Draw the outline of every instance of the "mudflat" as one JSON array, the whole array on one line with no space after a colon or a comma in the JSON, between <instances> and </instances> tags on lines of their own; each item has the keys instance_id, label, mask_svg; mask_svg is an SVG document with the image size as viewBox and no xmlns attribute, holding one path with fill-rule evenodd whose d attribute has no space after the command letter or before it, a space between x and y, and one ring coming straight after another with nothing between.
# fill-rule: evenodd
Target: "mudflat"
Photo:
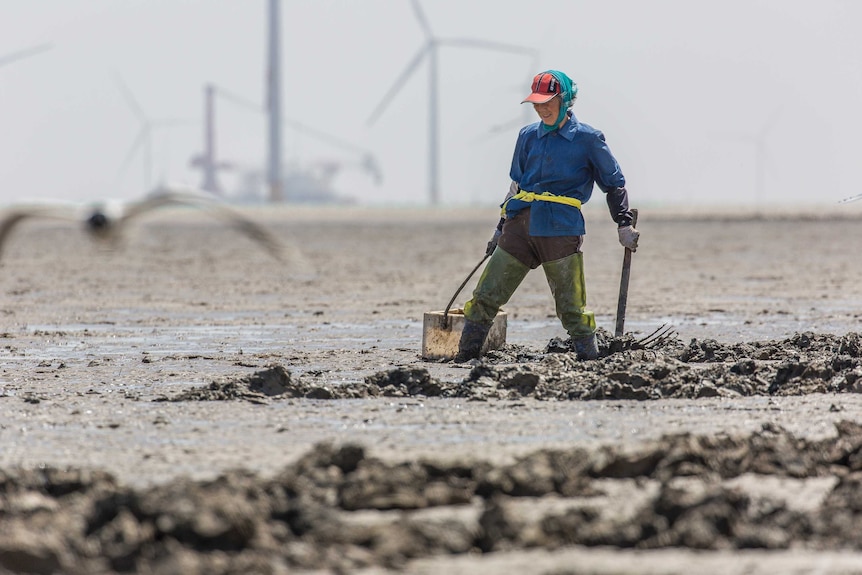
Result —
<instances>
[{"instance_id":1,"label":"mudflat","mask_svg":"<svg viewBox=\"0 0 862 575\"><path fill-rule=\"evenodd\" d=\"M66 223L23 222L4 243L0 270L0 571L41 573L329 573L862 573L862 510L854 500L862 479L862 266L857 264L862 212L854 206L789 213L640 209L641 243L633 259L623 338L613 337L623 251L603 206L589 205L585 256L588 302L600 325L601 359L581 363L554 343L564 338L542 270L533 270L507 305L507 345L470 365L421 359L423 313L441 310L481 257L497 219L496 208L241 207L285 243L284 261L277 261L245 237L193 210L164 210L137 223L119 246L107 249ZM674 336L646 350L636 342L664 325ZM479 276L477 272L455 301L462 306Z\"/></svg>"}]
</instances>

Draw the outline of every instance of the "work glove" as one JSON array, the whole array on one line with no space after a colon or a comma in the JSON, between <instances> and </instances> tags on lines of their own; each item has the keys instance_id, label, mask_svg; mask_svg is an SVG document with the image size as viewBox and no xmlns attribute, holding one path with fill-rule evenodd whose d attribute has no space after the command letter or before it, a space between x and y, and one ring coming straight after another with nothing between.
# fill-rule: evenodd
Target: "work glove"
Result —
<instances>
[{"instance_id":1,"label":"work glove","mask_svg":"<svg viewBox=\"0 0 862 575\"><path fill-rule=\"evenodd\" d=\"M495 230L491 240L488 242L485 255L489 256L493 253L497 246L500 235L501 237L503 225L505 221L505 218L501 218Z\"/></svg>"},{"instance_id":2,"label":"work glove","mask_svg":"<svg viewBox=\"0 0 862 575\"><path fill-rule=\"evenodd\" d=\"M640 234L633 226L629 225L628 226L618 227L618 233L619 241L622 246L634 252L636 251Z\"/></svg>"}]
</instances>

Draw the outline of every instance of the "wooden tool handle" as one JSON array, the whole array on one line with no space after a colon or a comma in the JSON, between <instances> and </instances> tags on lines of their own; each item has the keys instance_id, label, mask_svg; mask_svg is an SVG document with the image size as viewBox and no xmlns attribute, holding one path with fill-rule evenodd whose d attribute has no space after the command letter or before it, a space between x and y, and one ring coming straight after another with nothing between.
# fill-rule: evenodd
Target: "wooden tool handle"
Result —
<instances>
[{"instance_id":1,"label":"wooden tool handle","mask_svg":"<svg viewBox=\"0 0 862 575\"><path fill-rule=\"evenodd\" d=\"M488 258L492 254L486 254L473 269L460 285L455 292L446 307L444 313L444 322L446 322L450 308L459 294L466 284L479 268Z\"/></svg>"},{"instance_id":2,"label":"wooden tool handle","mask_svg":"<svg viewBox=\"0 0 862 575\"><path fill-rule=\"evenodd\" d=\"M629 248L625 248L622 269L619 295L616 320L615 333L615 337L620 337L623 335L629 283L631 266L631 259L632 253ZM638 209L631 209L633 216L631 226L636 227L638 216Z\"/></svg>"}]
</instances>

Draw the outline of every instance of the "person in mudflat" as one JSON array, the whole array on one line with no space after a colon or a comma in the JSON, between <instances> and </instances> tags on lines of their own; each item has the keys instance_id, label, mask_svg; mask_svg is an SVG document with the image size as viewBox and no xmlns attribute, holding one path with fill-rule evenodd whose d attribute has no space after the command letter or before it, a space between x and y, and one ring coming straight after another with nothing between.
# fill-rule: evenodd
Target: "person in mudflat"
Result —
<instances>
[{"instance_id":1,"label":"person in mudflat","mask_svg":"<svg viewBox=\"0 0 862 575\"><path fill-rule=\"evenodd\" d=\"M547 70L534 76L530 94L521 102L532 104L540 120L521 129L516 144L510 170L511 185L501 208L502 216L487 249L490 258L469 301L464 306L465 324L461 335L456 363L480 358L484 342L500 307L507 303L529 271L542 266L555 301L556 313L568 335L570 347L581 360L597 359L596 324L594 314L586 309L586 290L582 248L586 228L581 205L589 201L595 184L605 193L611 217L617 225L620 244L634 252L637 248L640 233L634 228L624 176L601 131L579 121L571 111L578 88L567 75L557 70Z\"/></svg>"}]
</instances>

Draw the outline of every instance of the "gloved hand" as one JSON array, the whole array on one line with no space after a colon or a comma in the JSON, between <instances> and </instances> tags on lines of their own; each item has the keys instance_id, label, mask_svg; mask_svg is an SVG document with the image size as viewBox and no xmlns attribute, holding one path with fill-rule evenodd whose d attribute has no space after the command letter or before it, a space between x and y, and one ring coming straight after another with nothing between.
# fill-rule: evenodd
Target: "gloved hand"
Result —
<instances>
[{"instance_id":1,"label":"gloved hand","mask_svg":"<svg viewBox=\"0 0 862 575\"><path fill-rule=\"evenodd\" d=\"M489 256L493 253L497 246L498 240L502 233L502 228L506 218L501 218L495 230L491 240L488 242L485 255Z\"/></svg>"},{"instance_id":2,"label":"gloved hand","mask_svg":"<svg viewBox=\"0 0 862 575\"><path fill-rule=\"evenodd\" d=\"M640 232L636 230L633 226L629 225L629 226L618 227L618 235L620 244L624 247L630 249L633 253L637 249Z\"/></svg>"}]
</instances>

